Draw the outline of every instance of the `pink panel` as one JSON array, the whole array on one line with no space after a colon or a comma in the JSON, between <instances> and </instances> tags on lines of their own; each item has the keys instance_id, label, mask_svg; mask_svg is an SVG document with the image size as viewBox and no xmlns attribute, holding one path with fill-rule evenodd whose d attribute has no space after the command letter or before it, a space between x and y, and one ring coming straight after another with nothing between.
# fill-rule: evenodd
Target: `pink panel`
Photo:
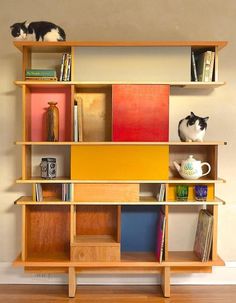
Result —
<instances>
[{"instance_id":1,"label":"pink panel","mask_svg":"<svg viewBox=\"0 0 236 303\"><path fill-rule=\"evenodd\" d=\"M71 109L70 100L71 96L70 92L70 88L32 88L31 91L30 105L29 105L31 113L31 129L28 133L30 137L29 140L32 141L47 141L46 126L46 111L48 107L48 102L52 101L57 102L57 106L59 110L59 141L71 141Z\"/></svg>"}]
</instances>

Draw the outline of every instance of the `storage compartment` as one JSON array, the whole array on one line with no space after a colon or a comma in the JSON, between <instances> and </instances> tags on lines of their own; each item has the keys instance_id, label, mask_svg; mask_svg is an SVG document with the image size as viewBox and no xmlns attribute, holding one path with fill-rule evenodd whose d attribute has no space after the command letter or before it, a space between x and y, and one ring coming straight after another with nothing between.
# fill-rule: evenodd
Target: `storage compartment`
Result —
<instances>
[{"instance_id":1,"label":"storage compartment","mask_svg":"<svg viewBox=\"0 0 236 303\"><path fill-rule=\"evenodd\" d=\"M74 220L73 230L74 232L71 244L71 261L92 262L101 262L120 261L120 206L76 206L74 216Z\"/></svg>"},{"instance_id":2,"label":"storage compartment","mask_svg":"<svg viewBox=\"0 0 236 303\"><path fill-rule=\"evenodd\" d=\"M50 261L69 260L70 250L70 208L67 206L52 206L38 205L37 207L33 206L26 206L26 210L25 217L26 215L25 230L25 242L26 260L46 260Z\"/></svg>"},{"instance_id":3,"label":"storage compartment","mask_svg":"<svg viewBox=\"0 0 236 303\"><path fill-rule=\"evenodd\" d=\"M115 202L135 202L139 201L139 184L111 184L74 184L74 200L77 202Z\"/></svg>"},{"instance_id":4,"label":"storage compartment","mask_svg":"<svg viewBox=\"0 0 236 303\"><path fill-rule=\"evenodd\" d=\"M169 147L164 145L163 146L151 145L95 145L81 146L71 146L71 178L78 180L164 180L168 179Z\"/></svg>"},{"instance_id":5,"label":"storage compartment","mask_svg":"<svg viewBox=\"0 0 236 303\"><path fill-rule=\"evenodd\" d=\"M48 183L36 183L38 184L34 184L34 190L33 199L34 201L49 202L71 201L72 189L72 184Z\"/></svg>"},{"instance_id":6,"label":"storage compartment","mask_svg":"<svg viewBox=\"0 0 236 303\"><path fill-rule=\"evenodd\" d=\"M37 87L26 87L26 94L25 98L26 102L25 115L25 141L47 141L46 116L46 111L49 106L47 102L56 102L59 110L59 141L72 141L71 124L71 88L69 87L60 88L60 87L55 88Z\"/></svg>"},{"instance_id":7,"label":"storage compartment","mask_svg":"<svg viewBox=\"0 0 236 303\"><path fill-rule=\"evenodd\" d=\"M161 207L159 206L122 206L121 217L121 248L122 258L126 259L128 257L136 261L144 262L145 261L157 261L155 256L156 252L157 244L157 231L158 223Z\"/></svg>"},{"instance_id":8,"label":"storage compartment","mask_svg":"<svg viewBox=\"0 0 236 303\"><path fill-rule=\"evenodd\" d=\"M191 47L187 46L174 47L162 46L161 47L155 46L138 46L132 47L126 46L116 47L104 47L101 46L97 47L75 47L75 81L95 82L136 83L152 83L159 82L190 81L190 70L191 66L190 55Z\"/></svg>"},{"instance_id":9,"label":"storage compartment","mask_svg":"<svg viewBox=\"0 0 236 303\"><path fill-rule=\"evenodd\" d=\"M56 177L59 178L64 179L68 179L70 176L70 147L68 146L57 146L54 145L50 146L32 146L31 159L31 175L28 176L28 179L32 177L37 179L41 179L41 170L40 164L42 160L42 158L56 158ZM27 162L26 165L27 167Z\"/></svg>"},{"instance_id":10,"label":"storage compartment","mask_svg":"<svg viewBox=\"0 0 236 303\"><path fill-rule=\"evenodd\" d=\"M191 206L186 207L178 206L169 206L168 231L168 261L182 262L186 262L203 261L197 255L194 251L194 246L196 233L197 229L199 212L203 208L200 206ZM210 251L209 260L212 261L212 246L215 250L215 242L210 244ZM209 240L213 241L212 240L215 231L213 225L212 226L211 234L209 234ZM205 223L201 230L201 236L205 233L207 228L207 224ZM214 215L213 224L217 224L216 223L217 219ZM202 247L205 245L203 241L200 242ZM176 226L178 226L178 233L176 233ZM210 210L210 207L207 208Z\"/></svg>"},{"instance_id":11,"label":"storage compartment","mask_svg":"<svg viewBox=\"0 0 236 303\"><path fill-rule=\"evenodd\" d=\"M172 161L176 161L180 165L182 160L187 160L190 155L193 155L194 159L203 162L207 162L211 165L211 170L209 174L200 178L200 179L215 180L216 180L218 175L217 172L217 164L218 150L218 146L216 145L170 145L169 148L169 175L170 179L182 179L182 178L179 174ZM207 166L203 166L202 169L204 174L208 169Z\"/></svg>"},{"instance_id":12,"label":"storage compartment","mask_svg":"<svg viewBox=\"0 0 236 303\"><path fill-rule=\"evenodd\" d=\"M88 142L111 141L112 125L112 86L90 86L84 87L78 86L80 87L76 87L75 99L78 109L78 133L81 133L79 140L80 141Z\"/></svg>"}]
</instances>

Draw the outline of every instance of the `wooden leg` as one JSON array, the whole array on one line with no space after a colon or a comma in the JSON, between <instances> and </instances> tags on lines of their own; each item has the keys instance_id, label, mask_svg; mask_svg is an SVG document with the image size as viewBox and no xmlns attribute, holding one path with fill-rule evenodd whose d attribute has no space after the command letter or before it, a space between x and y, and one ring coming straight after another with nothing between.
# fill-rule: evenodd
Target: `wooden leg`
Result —
<instances>
[{"instance_id":1,"label":"wooden leg","mask_svg":"<svg viewBox=\"0 0 236 303\"><path fill-rule=\"evenodd\" d=\"M69 286L68 284L69 290L69 297L75 297L76 289L76 276L75 267L69 267L69 273L68 271L69 281Z\"/></svg>"},{"instance_id":2,"label":"wooden leg","mask_svg":"<svg viewBox=\"0 0 236 303\"><path fill-rule=\"evenodd\" d=\"M161 276L161 286L163 293L164 297L170 297L170 267L165 267L162 269Z\"/></svg>"}]
</instances>

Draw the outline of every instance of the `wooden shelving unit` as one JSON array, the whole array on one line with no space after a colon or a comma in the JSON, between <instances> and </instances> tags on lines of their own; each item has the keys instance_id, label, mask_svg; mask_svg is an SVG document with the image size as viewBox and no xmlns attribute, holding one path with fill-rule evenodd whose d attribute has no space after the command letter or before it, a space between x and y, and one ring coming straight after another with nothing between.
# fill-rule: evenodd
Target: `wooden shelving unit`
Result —
<instances>
[{"instance_id":1,"label":"wooden shelving unit","mask_svg":"<svg viewBox=\"0 0 236 303\"><path fill-rule=\"evenodd\" d=\"M22 251L14 262L14 266L23 266L27 273L67 273L69 278L69 296L74 298L76 290L76 275L83 273L137 273L161 274L161 286L165 297L170 297L170 275L176 273L211 272L213 266L223 266L225 262L217 255L217 224L218 206L226 203L215 195L215 185L226 182L218 177L218 147L227 143L219 141L199 142L171 142L167 140L128 140L124 141L114 140L114 103L113 89L117 86L135 85L140 87L163 86L171 93L171 89L180 89L212 90L226 83L219 80L218 73L219 50L228 44L224 41L169 41L129 42L125 41L103 42L14 42L15 47L22 52L22 79L14 82L22 91L22 138L15 143L22 149L22 175L16 182L20 184L27 184L32 187L32 195L21 197L14 203L22 208ZM193 250L177 251L171 250L169 244L169 225L171 210L176 207L180 209L206 208L214 217L211 254L209 261L203 262L194 254ZM167 69L166 78L161 79L160 69L150 67L151 78L145 79L145 71L138 80L135 72L127 73L127 67L114 65L116 80L111 77L109 69L105 70L95 58L103 51L107 52L107 48L112 49L110 60L119 60L119 49L127 60L134 50L137 57L141 51L143 59L152 49L159 59L165 52L177 65L182 62L183 71L175 71L175 80L171 79L171 63ZM72 57L71 81L66 82L52 81L25 81L25 70L34 66L33 53L65 53L71 53ZM196 51L214 50L215 54L213 82L191 82L191 50ZM186 180L181 178L174 169L173 160L185 159L188 154L194 154L198 160L209 162L212 168L208 177L195 180ZM55 100L59 103L60 121L60 135L59 142L48 142L45 137L42 121L45 106L50 100ZM39 178L38 159L49 154L60 154L59 170L61 176L51 180ZM155 254L155 225L162 208L166 217L166 228L163 261L158 263ZM83 120L80 125L83 138L81 142L73 142L73 117L74 103L83 98ZM194 184L206 184L208 188L208 201L195 201L193 192ZM189 188L189 199L185 202L176 201L175 188L177 184L187 184ZM77 70L87 65L91 57L86 57L86 48L95 63L95 72L83 77L83 73L78 74ZM71 201L62 201L61 188L64 183L71 185ZM42 185L43 201L37 203L35 195L35 186L38 182ZM159 202L157 197L161 184L165 184L166 192L164 201ZM138 229L139 235L130 233ZM100 52L94 55L94 49ZM128 73L130 78L123 78ZM146 221L153 222L147 226ZM112 61L108 61L108 68Z\"/></svg>"}]
</instances>

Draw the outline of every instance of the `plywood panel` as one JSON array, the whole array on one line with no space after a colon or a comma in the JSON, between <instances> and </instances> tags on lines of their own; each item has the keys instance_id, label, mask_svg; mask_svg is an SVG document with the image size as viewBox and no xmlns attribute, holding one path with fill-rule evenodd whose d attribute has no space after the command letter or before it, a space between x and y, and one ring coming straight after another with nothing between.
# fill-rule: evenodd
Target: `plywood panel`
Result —
<instances>
[{"instance_id":1,"label":"plywood panel","mask_svg":"<svg viewBox=\"0 0 236 303\"><path fill-rule=\"evenodd\" d=\"M74 184L75 190L74 201L81 202L87 202L98 201L109 202L113 201L120 202L127 202L125 201L135 202L139 201L139 184Z\"/></svg>"},{"instance_id":2,"label":"plywood panel","mask_svg":"<svg viewBox=\"0 0 236 303\"><path fill-rule=\"evenodd\" d=\"M49 107L48 102L57 102L57 106L59 110L59 141L71 141L71 93L70 87L65 88L31 88L30 99L31 121L30 125L31 129L28 133L29 136L28 141L47 141L46 124L46 109Z\"/></svg>"},{"instance_id":3,"label":"plywood panel","mask_svg":"<svg viewBox=\"0 0 236 303\"><path fill-rule=\"evenodd\" d=\"M113 123L112 127L113 131L113 141L163 141L165 142L169 140L169 92L170 88L169 85L112 85L112 103Z\"/></svg>"},{"instance_id":4,"label":"plywood panel","mask_svg":"<svg viewBox=\"0 0 236 303\"><path fill-rule=\"evenodd\" d=\"M81 105L78 110L82 109L82 133L83 141L111 141L111 135L112 127L111 123L112 117L112 100L112 93L111 86L106 87L96 88L79 88L75 96L75 100L79 101Z\"/></svg>"},{"instance_id":5,"label":"plywood panel","mask_svg":"<svg viewBox=\"0 0 236 303\"><path fill-rule=\"evenodd\" d=\"M115 261L119 262L120 260L120 245L116 246L91 246L87 245L89 246L75 246L71 247L71 260L73 261L88 262L111 262Z\"/></svg>"},{"instance_id":6,"label":"plywood panel","mask_svg":"<svg viewBox=\"0 0 236 303\"><path fill-rule=\"evenodd\" d=\"M143 82L147 83L159 81L190 81L190 64L191 62L190 57L191 47L144 47L131 47L125 46L127 47L75 47L75 81L121 81L133 83Z\"/></svg>"},{"instance_id":7,"label":"plywood panel","mask_svg":"<svg viewBox=\"0 0 236 303\"><path fill-rule=\"evenodd\" d=\"M76 217L76 235L110 235L116 238L117 232L117 212L118 206L104 206L101 205L97 206L77 206Z\"/></svg>"},{"instance_id":8,"label":"plywood panel","mask_svg":"<svg viewBox=\"0 0 236 303\"><path fill-rule=\"evenodd\" d=\"M69 219L69 207L65 206L37 206L37 208L34 206L27 206L26 219L26 228L27 232L26 237L27 241L26 245L27 251L27 257L31 257L38 256L44 257L54 255L69 254L70 236L69 230L70 226Z\"/></svg>"},{"instance_id":9,"label":"plywood panel","mask_svg":"<svg viewBox=\"0 0 236 303\"><path fill-rule=\"evenodd\" d=\"M161 180L168 179L168 165L169 161L168 146L162 146L122 145L108 146L94 145L89 146L71 146L71 178L79 180L157 180Z\"/></svg>"}]
</instances>

